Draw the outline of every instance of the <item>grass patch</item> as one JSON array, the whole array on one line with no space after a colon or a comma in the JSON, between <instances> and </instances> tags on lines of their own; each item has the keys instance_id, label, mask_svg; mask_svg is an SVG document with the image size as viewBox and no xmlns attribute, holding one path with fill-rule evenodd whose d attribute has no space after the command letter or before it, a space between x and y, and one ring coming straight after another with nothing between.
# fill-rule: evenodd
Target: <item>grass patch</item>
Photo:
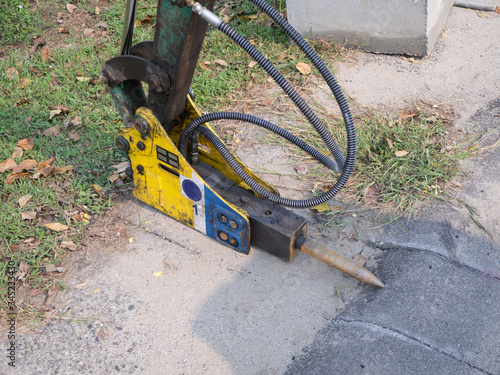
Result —
<instances>
[{"instance_id":1,"label":"grass patch","mask_svg":"<svg viewBox=\"0 0 500 375\"><path fill-rule=\"evenodd\" d=\"M449 111L439 107L422 103L404 110L400 115L395 117L388 114L381 114L372 109L366 109L354 117L357 134L357 155L355 169L346 187L341 191L340 196L348 201L362 204L368 206L386 209L396 214L410 214L416 203L422 202L430 198L448 199L445 185L459 172L459 161L477 153L479 149L477 143L479 136L460 137L454 130L446 114L451 115ZM336 175L320 165L311 168L303 178L316 180L318 192L325 191L336 181ZM284 125L322 152L328 155L328 151L317 133L309 125ZM346 139L343 121L324 116L320 117L341 147L346 144ZM306 155L299 150L295 153L303 160ZM282 142L275 137L273 142Z\"/></svg>"},{"instance_id":2,"label":"grass patch","mask_svg":"<svg viewBox=\"0 0 500 375\"><path fill-rule=\"evenodd\" d=\"M0 23L2 26L0 29L0 47L19 43L23 43L40 33L46 25L45 21L37 15L37 10L39 9L39 5L36 1L16 0L0 0Z\"/></svg>"},{"instance_id":3,"label":"grass patch","mask_svg":"<svg viewBox=\"0 0 500 375\"><path fill-rule=\"evenodd\" d=\"M259 65L253 65L251 57L230 39L223 35L219 31L209 27L193 81L192 86L197 94L197 103L200 107L208 112L223 110L234 104L233 99L247 95L253 88L274 82ZM217 2L214 11L237 31L250 41L268 60L272 62L285 78L289 79L291 83L301 86L308 78L299 74L295 66L299 62L310 63L297 46L291 44L287 35L253 4L248 1L231 1L229 2ZM319 40L311 43L322 59L327 60L330 65L346 53L346 48ZM283 14L286 10L284 0L276 0L267 2ZM219 66L213 61L222 59L228 63L228 67Z\"/></svg>"},{"instance_id":4,"label":"grass patch","mask_svg":"<svg viewBox=\"0 0 500 375\"><path fill-rule=\"evenodd\" d=\"M35 289L46 290L63 286L57 273L46 273L49 264L60 265L65 249L61 246L63 241L70 241L79 245L86 225L111 206L111 198L120 190L108 180L113 165L123 161L123 157L114 147L115 131L120 124L110 96L106 94L97 79L101 64L117 53L113 42L103 43L90 38L66 35L56 48L51 48L47 56L41 48L25 47L31 42L34 30L28 31L19 38L11 41L21 44L9 47L9 55L0 59L0 85L2 93L0 97L0 162L12 158L17 164L30 159L36 161L37 166L23 177L10 184L5 182L10 170L0 173L0 199L2 206L0 214L0 256L2 260L0 271L0 309L4 311L6 291L6 261L11 258L18 266L25 264L27 271L18 273L16 278ZM35 177L40 162L51 161L54 168L69 166L74 168L64 173ZM30 138L33 142L32 148L24 150L22 155L13 156L18 141ZM44 225L54 223L68 226L66 230L54 231ZM26 196L32 196L22 208L19 199ZM65 11L65 4L57 3L56 10ZM28 306L20 306L22 313L30 314ZM32 219L25 219L22 214L32 213Z\"/></svg>"}]
</instances>

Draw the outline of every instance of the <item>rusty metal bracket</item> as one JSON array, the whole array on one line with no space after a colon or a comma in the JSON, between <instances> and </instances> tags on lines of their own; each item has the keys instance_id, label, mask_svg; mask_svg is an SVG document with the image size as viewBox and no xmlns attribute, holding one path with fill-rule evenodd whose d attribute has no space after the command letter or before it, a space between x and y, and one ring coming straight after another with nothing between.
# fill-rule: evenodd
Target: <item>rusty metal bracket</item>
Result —
<instances>
[{"instance_id":1,"label":"rusty metal bracket","mask_svg":"<svg viewBox=\"0 0 500 375\"><path fill-rule=\"evenodd\" d=\"M170 85L170 78L166 71L161 68L157 65L146 59L138 56L128 55L124 55L122 56L118 56L107 61L101 69L101 81L106 82L109 87L113 88L125 81L129 80L133 80L145 82L149 84L150 90L154 90L158 93L169 91Z\"/></svg>"}]
</instances>

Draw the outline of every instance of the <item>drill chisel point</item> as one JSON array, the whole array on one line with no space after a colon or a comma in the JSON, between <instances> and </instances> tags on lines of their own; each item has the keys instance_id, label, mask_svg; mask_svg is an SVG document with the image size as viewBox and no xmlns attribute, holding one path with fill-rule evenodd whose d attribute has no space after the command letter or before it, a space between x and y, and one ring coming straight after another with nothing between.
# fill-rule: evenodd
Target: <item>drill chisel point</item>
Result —
<instances>
[{"instance_id":1,"label":"drill chisel point","mask_svg":"<svg viewBox=\"0 0 500 375\"><path fill-rule=\"evenodd\" d=\"M369 271L366 269L343 257L323 247L306 240L302 237L299 241L299 238L296 243L296 247L302 251L315 258L331 266L349 276L363 283L368 284L382 288L384 288L385 284Z\"/></svg>"}]
</instances>

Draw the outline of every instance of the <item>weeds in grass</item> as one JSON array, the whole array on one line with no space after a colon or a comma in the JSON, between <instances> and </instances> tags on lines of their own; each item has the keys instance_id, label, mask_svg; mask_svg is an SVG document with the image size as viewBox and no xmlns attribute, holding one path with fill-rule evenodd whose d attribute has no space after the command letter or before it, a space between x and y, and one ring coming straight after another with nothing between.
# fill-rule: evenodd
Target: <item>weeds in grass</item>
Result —
<instances>
[{"instance_id":1,"label":"weeds in grass","mask_svg":"<svg viewBox=\"0 0 500 375\"><path fill-rule=\"evenodd\" d=\"M38 4L32 1L4 0L0 0L0 25L3 25L0 29L0 47L18 43L23 43L27 40L40 33L43 27L46 26L46 22L41 18L37 16L37 10Z\"/></svg>"},{"instance_id":2,"label":"weeds in grass","mask_svg":"<svg viewBox=\"0 0 500 375\"><path fill-rule=\"evenodd\" d=\"M0 100L0 162L11 157L18 141L25 138L33 139L33 149L25 150L22 156L14 159L18 163L26 159L33 159L40 163L54 157L53 167L72 165L74 170L65 174L35 179L26 177L9 184L4 182L10 170L0 174L0 256L3 264L8 259L25 263L29 269L22 279L34 289L45 290L58 280L44 270L47 264L59 264L63 251L61 242L68 239L79 243L85 223L71 217L75 211L87 214L89 219L110 207L110 197L119 190L108 181L112 165L122 161L123 157L114 147L115 132L119 124L115 110L111 106L111 100L97 80L100 67L104 61L117 53L113 44L102 44L90 39L69 37L61 43L60 48L53 49L48 57L42 55L42 50L26 47L39 32L28 28L25 34L20 33L18 39L9 39L9 43L20 43L19 48L12 46L9 50L9 55L0 59L0 85L2 93ZM5 302L5 267L0 269L0 306ZM69 229L63 232L54 232L43 225L52 222L68 225ZM28 194L32 197L23 208L18 203L19 198ZM35 219L23 219L20 214L31 211L37 215ZM96 194L93 184L103 187L104 194ZM17 19L9 19L3 28L9 30L8 25ZM51 110L63 108L52 117ZM58 126L56 134L46 132ZM61 12L66 4L58 3ZM32 11L30 16L38 18Z\"/></svg>"},{"instance_id":3,"label":"weeds in grass","mask_svg":"<svg viewBox=\"0 0 500 375\"><path fill-rule=\"evenodd\" d=\"M457 174L459 160L472 156L478 151L478 136L468 136L454 142L456 135L452 134L453 130L446 118L429 108L415 106L406 110L397 118L381 114L373 110L365 110L355 117L357 132L357 158L354 172L341 195L348 200L390 209L409 215L415 203L431 198L444 198L445 184ZM288 125L289 129L322 152L328 153L321 139L313 129L299 125ZM335 175L319 165L311 170L304 177L325 181L316 187L327 189L335 179ZM323 118L324 122L340 145L346 144L342 121ZM299 151L296 156L303 158L303 154Z\"/></svg>"}]
</instances>

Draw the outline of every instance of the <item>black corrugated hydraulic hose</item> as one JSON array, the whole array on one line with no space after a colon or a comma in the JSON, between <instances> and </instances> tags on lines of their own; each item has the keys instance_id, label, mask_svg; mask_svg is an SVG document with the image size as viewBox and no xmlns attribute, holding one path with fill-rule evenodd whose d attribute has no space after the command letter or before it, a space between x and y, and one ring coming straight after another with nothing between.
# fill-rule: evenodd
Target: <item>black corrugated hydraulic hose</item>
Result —
<instances>
[{"instance_id":1,"label":"black corrugated hydraulic hose","mask_svg":"<svg viewBox=\"0 0 500 375\"><path fill-rule=\"evenodd\" d=\"M219 26L220 30L232 39L239 45L266 71L286 93L318 132L325 143L338 165L337 173L342 170L345 160L340 150L330 134L311 108L289 83L279 72L253 45L230 26L224 23Z\"/></svg>"},{"instance_id":2,"label":"black corrugated hydraulic hose","mask_svg":"<svg viewBox=\"0 0 500 375\"><path fill-rule=\"evenodd\" d=\"M317 160L330 169L334 170L336 163L325 155L293 134L282 128L266 120L254 116L236 112L219 112L215 113L210 113L197 118L188 125L189 129L182 133L177 146L185 158L186 156L186 148L188 139L187 134L192 133L190 129L202 129L201 125L205 123L220 120L235 120L252 123L273 132L297 146L312 156Z\"/></svg>"},{"instance_id":3,"label":"black corrugated hydraulic hose","mask_svg":"<svg viewBox=\"0 0 500 375\"><path fill-rule=\"evenodd\" d=\"M254 190L260 195L265 197L275 203L289 207L302 208L310 207L324 203L338 193L346 183L353 169L356 150L356 136L353 121L345 98L335 79L326 66L302 37L271 7L264 0L250 0L268 14L277 24L281 26L284 30L304 52L320 72L332 91L338 103L344 118L347 135L347 158L345 159L330 134L308 105L269 61L244 38L228 25L204 8L198 8L197 12L224 33L230 37L257 61L273 78L289 96L318 132L324 141L336 162L327 158L312 147L308 145L313 150L311 155L334 171L339 172L339 163L342 170L341 175L335 184L325 193L319 196L302 200L294 200L281 197L268 191L249 176L243 169L221 141L207 128L201 126L203 122L202 118L196 119L184 129L179 142L179 148L185 155L185 149L189 136L197 129L208 138L238 175ZM271 129L266 125L258 124L255 120L265 121L253 117L244 119L245 115L238 118L267 128L279 134L279 132ZM230 115L223 113L214 114L213 119L236 119L234 114ZM293 138L284 137L303 149ZM207 117L203 116L204 122L212 121ZM314 151L318 152L321 156L315 157ZM275 125L271 124L275 127L283 130ZM330 161L325 162L325 158ZM207 19L203 16L208 15Z\"/></svg>"}]
</instances>

